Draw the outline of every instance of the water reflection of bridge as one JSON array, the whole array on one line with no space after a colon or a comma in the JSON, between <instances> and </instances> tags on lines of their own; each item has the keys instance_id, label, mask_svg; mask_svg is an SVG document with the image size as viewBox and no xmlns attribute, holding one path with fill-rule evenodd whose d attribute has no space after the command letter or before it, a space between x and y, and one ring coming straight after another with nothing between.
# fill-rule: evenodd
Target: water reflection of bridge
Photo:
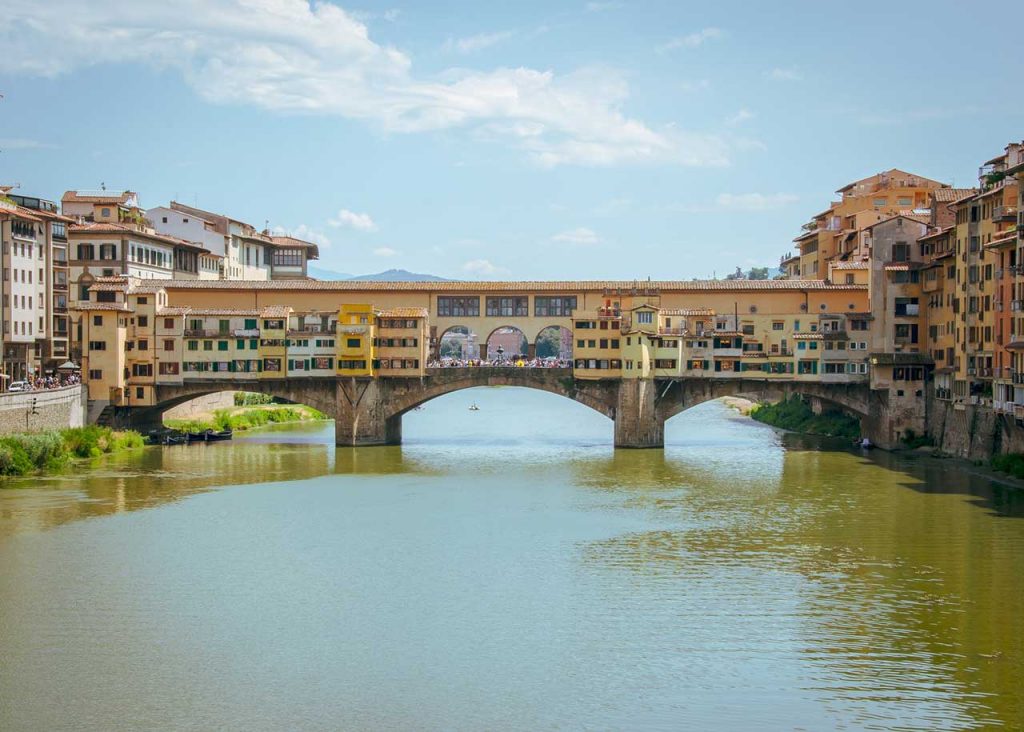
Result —
<instances>
[{"instance_id":1,"label":"water reflection of bridge","mask_svg":"<svg viewBox=\"0 0 1024 732\"><path fill-rule=\"evenodd\" d=\"M866 385L858 384L740 378L709 378L590 380L574 379L572 368L532 368L509 366L428 369L422 378L379 378L319 377L250 380L218 379L197 379L174 385L156 385L158 405L133 409L130 415L133 425L143 430L161 425L163 411L196 397L223 391L243 390L266 393L285 401L308 404L335 419L336 444L343 446L400 444L402 415L437 397L464 389L485 386L508 386L535 389L566 397L592 408L615 422L615 447L663 447L664 422L684 410L713 399L732 395L772 403L796 393L809 399L814 407L841 409L861 419L863 433L870 438L883 433L887 411L886 392L871 392Z\"/></svg>"}]
</instances>

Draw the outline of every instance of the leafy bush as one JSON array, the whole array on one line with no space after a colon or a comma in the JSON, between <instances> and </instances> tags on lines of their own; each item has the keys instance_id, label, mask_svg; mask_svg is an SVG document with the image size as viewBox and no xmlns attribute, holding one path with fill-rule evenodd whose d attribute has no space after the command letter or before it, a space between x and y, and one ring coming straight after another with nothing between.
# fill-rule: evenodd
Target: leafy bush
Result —
<instances>
[{"instance_id":1,"label":"leafy bush","mask_svg":"<svg viewBox=\"0 0 1024 732\"><path fill-rule=\"evenodd\" d=\"M857 419L838 411L827 411L817 416L801 397L794 395L776 404L763 404L755 406L751 411L751 415L755 420L784 429L803 433L850 438L859 437L860 427Z\"/></svg>"},{"instance_id":2,"label":"leafy bush","mask_svg":"<svg viewBox=\"0 0 1024 732\"><path fill-rule=\"evenodd\" d=\"M991 463L992 467L998 471L1007 473L1018 478L1024 478L1024 455L1020 454L1001 454L993 457Z\"/></svg>"},{"instance_id":3,"label":"leafy bush","mask_svg":"<svg viewBox=\"0 0 1024 732\"><path fill-rule=\"evenodd\" d=\"M310 407L298 405L272 405L259 408L236 411L232 409L216 410L211 421L190 420L186 421L170 421L166 423L168 427L187 432L200 432L210 429L221 431L227 430L242 431L262 427L269 424L327 419L326 415Z\"/></svg>"},{"instance_id":4,"label":"leafy bush","mask_svg":"<svg viewBox=\"0 0 1024 732\"><path fill-rule=\"evenodd\" d=\"M250 406L272 404L274 400L272 396L260 393L244 392L236 392L234 395L234 402L235 406Z\"/></svg>"},{"instance_id":5,"label":"leafy bush","mask_svg":"<svg viewBox=\"0 0 1024 732\"><path fill-rule=\"evenodd\" d=\"M87 458L143 446L142 436L135 432L116 432L107 427L92 426L40 433L13 435L0 439L0 475L23 475L42 470L57 468L72 457Z\"/></svg>"}]
</instances>

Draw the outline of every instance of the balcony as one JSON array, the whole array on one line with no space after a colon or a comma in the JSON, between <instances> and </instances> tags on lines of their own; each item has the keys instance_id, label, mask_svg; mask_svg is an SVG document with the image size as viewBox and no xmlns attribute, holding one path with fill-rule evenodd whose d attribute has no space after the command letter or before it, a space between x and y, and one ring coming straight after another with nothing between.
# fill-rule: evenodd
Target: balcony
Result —
<instances>
[{"instance_id":1,"label":"balcony","mask_svg":"<svg viewBox=\"0 0 1024 732\"><path fill-rule=\"evenodd\" d=\"M235 329L230 332L233 337L237 337L252 338L259 337L260 333L260 329Z\"/></svg>"},{"instance_id":2,"label":"balcony","mask_svg":"<svg viewBox=\"0 0 1024 732\"><path fill-rule=\"evenodd\" d=\"M1024 300L1019 299L1011 300L1011 311L1018 312L1024 310Z\"/></svg>"},{"instance_id":3,"label":"balcony","mask_svg":"<svg viewBox=\"0 0 1024 732\"><path fill-rule=\"evenodd\" d=\"M915 317L919 315L919 304L908 304L904 305L897 305L893 314L898 317Z\"/></svg>"},{"instance_id":4,"label":"balcony","mask_svg":"<svg viewBox=\"0 0 1024 732\"><path fill-rule=\"evenodd\" d=\"M1017 212L1017 207L1008 205L1000 205L993 208L992 221L996 222L1003 221L1012 221L1016 220Z\"/></svg>"},{"instance_id":5,"label":"balcony","mask_svg":"<svg viewBox=\"0 0 1024 732\"><path fill-rule=\"evenodd\" d=\"M186 329L184 332L185 337L190 338L226 338L231 337L231 332L214 329Z\"/></svg>"}]
</instances>

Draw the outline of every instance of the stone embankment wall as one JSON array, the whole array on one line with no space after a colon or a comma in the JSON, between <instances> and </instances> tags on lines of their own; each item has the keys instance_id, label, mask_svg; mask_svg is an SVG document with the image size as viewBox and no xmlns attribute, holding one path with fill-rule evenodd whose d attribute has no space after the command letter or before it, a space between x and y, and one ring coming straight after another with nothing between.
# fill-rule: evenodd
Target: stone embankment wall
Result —
<instances>
[{"instance_id":1,"label":"stone embankment wall","mask_svg":"<svg viewBox=\"0 0 1024 732\"><path fill-rule=\"evenodd\" d=\"M164 414L164 420L188 420L193 418L197 415L212 413L218 410L233 407L235 392L226 391L201 396L167 410Z\"/></svg>"},{"instance_id":2,"label":"stone embankment wall","mask_svg":"<svg viewBox=\"0 0 1024 732\"><path fill-rule=\"evenodd\" d=\"M938 449L947 454L971 460L987 461L997 454L1010 453L1024 453L1024 428L1018 425L1012 417L996 414L991 408L969 405L955 405L949 402L931 399L928 406L929 420L929 433Z\"/></svg>"},{"instance_id":3,"label":"stone embankment wall","mask_svg":"<svg viewBox=\"0 0 1024 732\"><path fill-rule=\"evenodd\" d=\"M52 430L84 426L87 407L85 386L76 385L58 389L0 394L0 434L6 434Z\"/></svg>"}]
</instances>

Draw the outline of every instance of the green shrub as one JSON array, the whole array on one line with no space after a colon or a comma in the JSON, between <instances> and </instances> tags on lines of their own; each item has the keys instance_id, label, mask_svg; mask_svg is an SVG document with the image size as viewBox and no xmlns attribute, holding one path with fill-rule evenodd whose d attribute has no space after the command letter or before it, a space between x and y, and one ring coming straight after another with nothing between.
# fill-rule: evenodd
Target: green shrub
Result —
<instances>
[{"instance_id":1,"label":"green shrub","mask_svg":"<svg viewBox=\"0 0 1024 732\"><path fill-rule=\"evenodd\" d=\"M749 414L756 420L780 428L798 432L848 438L852 439L858 437L860 433L859 421L855 418L838 411L827 411L817 416L799 395L795 395L775 404L761 404L754 407Z\"/></svg>"},{"instance_id":2,"label":"green shrub","mask_svg":"<svg viewBox=\"0 0 1024 732\"><path fill-rule=\"evenodd\" d=\"M236 392L234 396L234 402L235 406L250 406L270 404L274 402L273 397L267 394L247 392Z\"/></svg>"},{"instance_id":3,"label":"green shrub","mask_svg":"<svg viewBox=\"0 0 1024 732\"><path fill-rule=\"evenodd\" d=\"M993 457L991 463L992 467L998 471L1007 473L1018 478L1024 478L1024 455L1020 454L1001 454Z\"/></svg>"}]
</instances>

